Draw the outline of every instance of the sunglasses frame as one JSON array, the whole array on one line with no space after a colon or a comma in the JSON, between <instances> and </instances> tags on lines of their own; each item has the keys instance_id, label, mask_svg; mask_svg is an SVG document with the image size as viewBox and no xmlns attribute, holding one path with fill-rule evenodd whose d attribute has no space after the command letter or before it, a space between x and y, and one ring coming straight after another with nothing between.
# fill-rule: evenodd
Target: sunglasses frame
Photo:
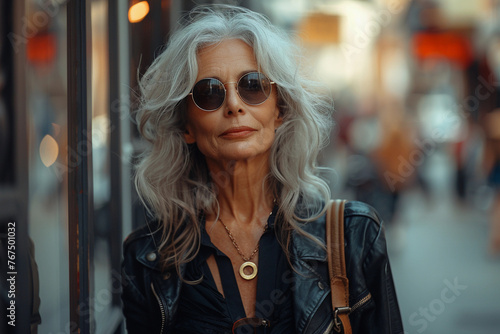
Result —
<instances>
[{"instance_id":1,"label":"sunglasses frame","mask_svg":"<svg viewBox=\"0 0 500 334\"><path fill-rule=\"evenodd\" d=\"M245 317L247 318L242 318L233 323L232 332L233 334L240 330L237 329L239 328L248 325L252 328L253 333L257 333L258 328L259 329L263 329L267 334L267 330L271 325L269 320L257 317L249 317L251 318Z\"/></svg>"},{"instance_id":2,"label":"sunglasses frame","mask_svg":"<svg viewBox=\"0 0 500 334\"><path fill-rule=\"evenodd\" d=\"M230 82L224 83L220 80L216 78L210 77L204 78L197 81L191 90L190 94L194 104L200 109L207 112L212 112L218 110L224 103L226 99L227 93L226 85L235 84L235 88L238 95L241 100L246 104L254 106L260 105L267 101L267 100L272 93L272 86L276 83L271 80L264 74L260 72L256 71L252 71L242 75L237 82ZM203 108L197 104L194 98L193 91L195 87L198 83L203 80L216 80L221 84L224 89L224 98L221 103L217 108L213 109L207 109ZM262 102L253 104L246 101L241 95L238 88L240 82L246 75L256 73L262 76L268 80L270 84L270 89L269 94Z\"/></svg>"}]
</instances>

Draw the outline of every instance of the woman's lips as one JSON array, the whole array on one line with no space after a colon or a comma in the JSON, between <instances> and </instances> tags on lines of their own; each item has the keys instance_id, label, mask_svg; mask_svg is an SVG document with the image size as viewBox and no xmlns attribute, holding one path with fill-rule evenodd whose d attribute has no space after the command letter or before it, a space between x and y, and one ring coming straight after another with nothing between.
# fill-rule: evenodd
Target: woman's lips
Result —
<instances>
[{"instance_id":1,"label":"woman's lips","mask_svg":"<svg viewBox=\"0 0 500 334\"><path fill-rule=\"evenodd\" d=\"M239 138L247 136L253 132L257 130L256 129L248 127L235 127L227 130L223 132L220 136L220 137L229 138Z\"/></svg>"}]
</instances>

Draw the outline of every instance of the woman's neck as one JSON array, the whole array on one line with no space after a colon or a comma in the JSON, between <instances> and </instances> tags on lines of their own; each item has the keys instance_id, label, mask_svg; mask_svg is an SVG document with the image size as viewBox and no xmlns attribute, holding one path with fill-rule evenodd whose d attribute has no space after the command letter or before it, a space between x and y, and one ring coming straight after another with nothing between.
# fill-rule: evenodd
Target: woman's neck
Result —
<instances>
[{"instance_id":1,"label":"woman's neck","mask_svg":"<svg viewBox=\"0 0 500 334\"><path fill-rule=\"evenodd\" d=\"M220 208L220 217L225 221L234 221L237 225L258 222L267 217L272 209L273 203L273 194L266 190L265 184L269 171L269 164L267 158L266 161L233 161L222 163L208 163L211 177L214 183Z\"/></svg>"}]
</instances>

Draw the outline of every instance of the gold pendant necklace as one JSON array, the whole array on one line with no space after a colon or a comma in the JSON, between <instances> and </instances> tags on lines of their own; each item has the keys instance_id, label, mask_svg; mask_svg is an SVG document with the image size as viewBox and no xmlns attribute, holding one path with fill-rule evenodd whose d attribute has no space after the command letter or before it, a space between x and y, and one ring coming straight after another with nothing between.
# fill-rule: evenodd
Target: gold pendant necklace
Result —
<instances>
[{"instance_id":1,"label":"gold pendant necklace","mask_svg":"<svg viewBox=\"0 0 500 334\"><path fill-rule=\"evenodd\" d=\"M257 252L259 248L259 241L255 248L249 257L245 257L238 245L234 237L229 229L219 217L219 221L220 221L224 227L228 235L231 240L234 247L235 247L239 254L245 262L241 265L239 269L239 273L242 278L246 280L251 280L257 276L257 265L251 261ZM246 274L244 270L249 267L253 270L250 274ZM263 233L265 232L268 226L267 221L264 227Z\"/></svg>"}]
</instances>

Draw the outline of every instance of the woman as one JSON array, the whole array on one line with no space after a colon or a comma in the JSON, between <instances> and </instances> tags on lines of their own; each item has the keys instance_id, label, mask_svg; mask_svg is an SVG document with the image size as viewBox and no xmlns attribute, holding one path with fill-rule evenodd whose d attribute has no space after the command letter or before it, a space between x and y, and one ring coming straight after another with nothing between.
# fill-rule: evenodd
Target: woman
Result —
<instances>
[{"instance_id":1,"label":"woman","mask_svg":"<svg viewBox=\"0 0 500 334\"><path fill-rule=\"evenodd\" d=\"M286 37L260 15L245 9L229 6L199 7L191 12L186 24L171 36L169 44L141 79L141 106L137 117L140 133L152 144L137 167L136 184L139 194L155 219L128 237L124 244L123 293L124 312L129 333L329 333L333 317L324 243L325 235L325 202L330 199L328 185L317 176L316 156L328 138L331 122L331 106L314 93L314 85L298 75L293 55L297 54ZM403 333L380 222L372 209L360 203L348 203L345 210L347 266L350 283L351 320L354 333Z\"/></svg>"}]
</instances>

